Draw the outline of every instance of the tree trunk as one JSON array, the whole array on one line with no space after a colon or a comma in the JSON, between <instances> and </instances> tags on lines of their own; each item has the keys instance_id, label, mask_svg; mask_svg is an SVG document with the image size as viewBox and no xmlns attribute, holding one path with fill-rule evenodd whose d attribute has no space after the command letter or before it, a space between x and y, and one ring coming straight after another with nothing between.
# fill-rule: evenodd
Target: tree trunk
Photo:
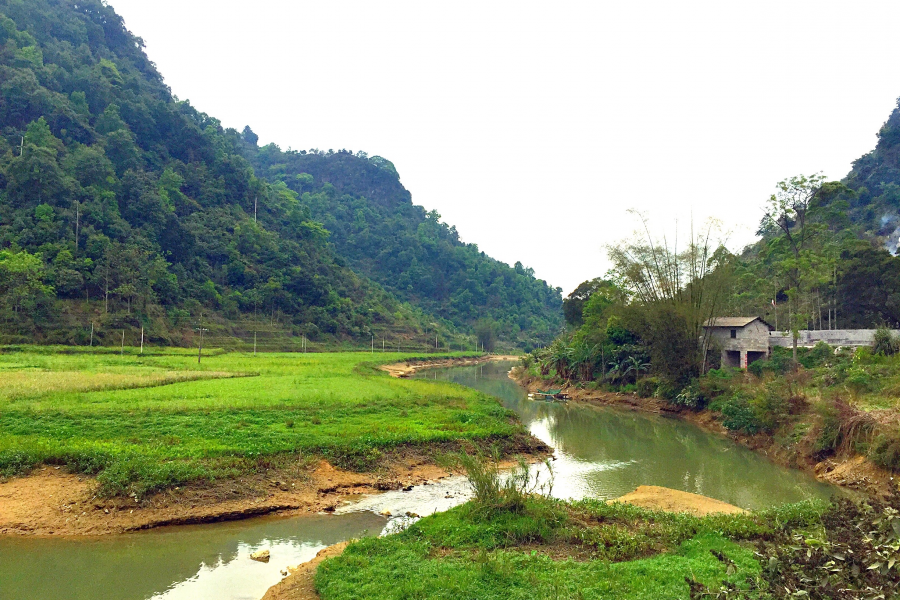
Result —
<instances>
[{"instance_id":1,"label":"tree trunk","mask_svg":"<svg viewBox=\"0 0 900 600\"><path fill-rule=\"evenodd\" d=\"M796 330L792 332L792 352L794 367L796 370L798 360L797 355L798 351L797 348L798 338L798 334Z\"/></svg>"}]
</instances>

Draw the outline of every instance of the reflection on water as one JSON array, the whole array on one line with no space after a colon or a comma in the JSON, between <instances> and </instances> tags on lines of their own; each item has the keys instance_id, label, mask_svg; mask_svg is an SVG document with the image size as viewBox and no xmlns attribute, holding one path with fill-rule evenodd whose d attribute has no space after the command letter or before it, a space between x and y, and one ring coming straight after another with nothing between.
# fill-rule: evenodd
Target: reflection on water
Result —
<instances>
[{"instance_id":1,"label":"reflection on water","mask_svg":"<svg viewBox=\"0 0 900 600\"><path fill-rule=\"evenodd\" d=\"M529 400L524 390L506 376L513 363L489 363L484 365L427 371L419 376L453 381L499 397L507 407L515 411L533 434L556 450L554 495L564 498L615 498L633 490L640 485L658 485L705 495L749 509L754 509L811 498L829 498L835 489L800 471L779 467L752 451L679 420L610 408Z\"/></svg>"},{"instance_id":2,"label":"reflection on water","mask_svg":"<svg viewBox=\"0 0 900 600\"><path fill-rule=\"evenodd\" d=\"M321 548L343 540L368 534L378 535L386 520L372 513L355 513L339 517L317 516L289 519L262 518L249 521L171 528L135 534L97 538L44 539L26 538L0 538L0 599L66 600L198 600L202 599L259 600L268 588L282 578L280 571L311 559ZM270 563L252 561L248 554L259 549L270 549Z\"/></svg>"}]
</instances>

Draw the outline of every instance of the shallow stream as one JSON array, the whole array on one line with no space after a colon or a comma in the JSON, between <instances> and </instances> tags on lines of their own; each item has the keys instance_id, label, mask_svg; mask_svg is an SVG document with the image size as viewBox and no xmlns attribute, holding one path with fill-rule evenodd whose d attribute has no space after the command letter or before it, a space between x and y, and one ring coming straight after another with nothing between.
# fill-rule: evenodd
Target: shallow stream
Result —
<instances>
[{"instance_id":1,"label":"shallow stream","mask_svg":"<svg viewBox=\"0 0 900 600\"><path fill-rule=\"evenodd\" d=\"M287 518L267 517L235 522L171 528L132 534L94 538L0 538L0 600L149 600L257 600L282 577L279 571L310 559L323 547L355 536L374 535L401 527L410 519L406 514L425 515L465 502L469 493L462 477L452 477L407 491L387 492L338 509L337 514ZM779 467L753 452L681 421L609 408L568 405L529 400L523 390L507 377L510 363L490 363L485 365L424 371L416 377L449 380L492 394L515 412L534 435L555 448L553 495L564 498L615 498L643 484L664 486L701 494L750 509L816 497L828 497L836 489L818 482L805 473ZM252 561L249 553L269 548L272 558L268 564ZM389 519L379 515L386 510L395 516Z\"/></svg>"}]
</instances>

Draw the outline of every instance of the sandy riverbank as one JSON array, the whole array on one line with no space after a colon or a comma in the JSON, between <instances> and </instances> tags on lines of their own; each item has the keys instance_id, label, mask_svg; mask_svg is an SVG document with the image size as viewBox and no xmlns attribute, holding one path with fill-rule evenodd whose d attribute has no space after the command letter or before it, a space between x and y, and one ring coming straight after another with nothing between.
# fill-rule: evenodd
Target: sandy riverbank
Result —
<instances>
[{"instance_id":1,"label":"sandy riverbank","mask_svg":"<svg viewBox=\"0 0 900 600\"><path fill-rule=\"evenodd\" d=\"M470 366L500 361L516 361L519 357L511 355L487 355L478 357L459 357L413 360L404 362L385 365L381 365L379 368L394 377L408 377L420 370L432 368Z\"/></svg>"}]
</instances>

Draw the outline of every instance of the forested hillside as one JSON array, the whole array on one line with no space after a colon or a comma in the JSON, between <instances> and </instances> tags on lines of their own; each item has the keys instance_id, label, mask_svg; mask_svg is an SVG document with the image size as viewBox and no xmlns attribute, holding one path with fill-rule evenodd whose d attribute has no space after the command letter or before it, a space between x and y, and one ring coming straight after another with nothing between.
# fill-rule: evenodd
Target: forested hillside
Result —
<instances>
[{"instance_id":1,"label":"forested hillside","mask_svg":"<svg viewBox=\"0 0 900 600\"><path fill-rule=\"evenodd\" d=\"M283 151L273 145L255 149L256 136L250 130L244 130L259 176L283 183L300 195L314 218L324 224L338 253L346 257L356 271L371 278L402 299L450 321L462 330L477 329L482 339L490 338L492 332L526 347L549 341L562 326L561 291L534 277L533 271L518 263L513 267L484 255L476 245L462 242L456 228L440 221L440 215L412 203L411 194L404 188L394 164L384 158L345 151Z\"/></svg>"},{"instance_id":2,"label":"forested hillside","mask_svg":"<svg viewBox=\"0 0 900 600\"><path fill-rule=\"evenodd\" d=\"M364 276L380 273L364 267L358 277L328 243L330 232L316 219L329 221L337 250L348 250L353 267L362 267L351 248L368 247L368 242L347 243L354 234L338 210L345 197L335 186L382 201L389 211L396 192L407 194L394 176L360 189L356 171L330 157L302 157L302 171L315 173L311 179L279 177L271 163L258 178L251 161L259 163L255 138L249 128L242 134L175 98L143 51L143 42L128 31L114 9L97 0L76 3L65 0L0 0L0 334L5 341L86 342L93 324L96 339L144 327L150 339L187 344L202 315L224 335L246 333L265 322L286 334L334 340L385 336L390 341L424 341L426 330L452 333L445 322L400 301ZM558 304L558 293L459 244L469 262L456 260L443 265L439 289L428 261L421 271L407 270L403 285L417 292L406 297L460 324L470 324L476 316L470 307L465 319L440 304L450 293L452 270L468 268L474 256L494 270L482 276L479 301L498 309L487 316L498 316L509 295L498 281L526 288L536 299L520 298L510 309L523 317L503 323L505 332L533 327L547 334L555 323L543 310ZM452 232L437 224L434 232L421 231L422 244L439 245ZM415 231L420 224L403 222L414 212L392 216L400 230ZM381 174L378 162L354 158Z\"/></svg>"},{"instance_id":3,"label":"forested hillside","mask_svg":"<svg viewBox=\"0 0 900 600\"><path fill-rule=\"evenodd\" d=\"M844 181L855 193L850 202L850 217L862 230L871 234L888 238L887 244L895 252L897 248L898 236L897 230L900 225L900 105L892 113L878 133L878 141L875 149L855 161L852 169Z\"/></svg>"}]
</instances>

